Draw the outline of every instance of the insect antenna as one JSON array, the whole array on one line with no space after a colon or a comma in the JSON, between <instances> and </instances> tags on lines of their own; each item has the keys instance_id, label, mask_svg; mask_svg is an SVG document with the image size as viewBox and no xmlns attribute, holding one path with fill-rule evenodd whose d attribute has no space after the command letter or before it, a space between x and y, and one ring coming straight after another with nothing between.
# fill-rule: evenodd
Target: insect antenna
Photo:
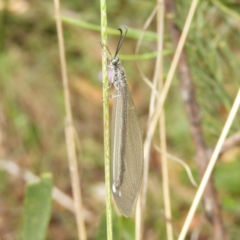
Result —
<instances>
[{"instance_id":1,"label":"insect antenna","mask_svg":"<svg viewBox=\"0 0 240 240\"><path fill-rule=\"evenodd\" d=\"M117 30L121 31L120 32L120 36L119 40L115 54L114 58L115 57L116 57L121 47L125 37L128 31L128 30L127 26L123 25L124 29L125 27L125 32L123 35L123 31L121 27L120 26Z\"/></svg>"}]
</instances>

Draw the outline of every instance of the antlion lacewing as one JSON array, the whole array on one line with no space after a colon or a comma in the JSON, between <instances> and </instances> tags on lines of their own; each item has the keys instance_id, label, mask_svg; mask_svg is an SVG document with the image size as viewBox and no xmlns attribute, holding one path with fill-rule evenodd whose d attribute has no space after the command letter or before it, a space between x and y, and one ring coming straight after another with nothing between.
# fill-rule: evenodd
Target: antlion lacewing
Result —
<instances>
[{"instance_id":1,"label":"antlion lacewing","mask_svg":"<svg viewBox=\"0 0 240 240\"><path fill-rule=\"evenodd\" d=\"M136 205L142 181L143 163L143 147L141 130L139 124L134 104L128 85L124 68L121 66L121 62L117 55L121 47L128 30L127 26L123 26L123 28L117 28L120 32L120 36L115 55L109 61L109 68L113 68L113 73L112 84L114 85L115 91L111 97L113 98L112 127L111 125L111 185L113 198L120 213L126 217L133 217L135 213ZM123 35L123 29L124 28L125 32Z\"/></svg>"}]
</instances>

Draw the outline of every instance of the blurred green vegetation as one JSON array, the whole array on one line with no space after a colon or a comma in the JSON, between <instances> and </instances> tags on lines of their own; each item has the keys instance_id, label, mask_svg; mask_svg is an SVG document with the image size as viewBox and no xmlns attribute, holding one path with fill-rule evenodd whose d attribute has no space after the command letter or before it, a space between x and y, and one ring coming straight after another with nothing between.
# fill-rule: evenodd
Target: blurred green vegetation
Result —
<instances>
[{"instance_id":1,"label":"blurred green vegetation","mask_svg":"<svg viewBox=\"0 0 240 240\"><path fill-rule=\"evenodd\" d=\"M119 217L114 211L113 216L113 229L114 239L118 240L122 240L123 239L128 240L135 239L135 229L134 220L129 218L121 217ZM101 215L100 225L96 236L96 240L98 240L107 239L106 226L107 228L106 221L106 215L105 213Z\"/></svg>"},{"instance_id":2,"label":"blurred green vegetation","mask_svg":"<svg viewBox=\"0 0 240 240\"><path fill-rule=\"evenodd\" d=\"M46 239L46 235L51 214L52 194L52 174L44 174L39 181L32 183L28 184L26 191L26 194L24 202L23 224L22 225L19 240L27 240L29 239L42 240Z\"/></svg>"},{"instance_id":3,"label":"blurred green vegetation","mask_svg":"<svg viewBox=\"0 0 240 240\"><path fill-rule=\"evenodd\" d=\"M53 2L49 1L5 0L7 7L1 6L0 15L0 147L1 158L15 161L19 165L39 175L43 172L52 172L55 185L71 196L71 191L64 132L64 107L57 38L56 33ZM100 32L91 28L86 24L92 24L99 27L100 18L99 1L70 0L61 2L62 16L69 21L63 22L68 72L70 83L72 107L76 130L79 136L79 141L83 201L86 212L86 222L89 239L105 239L100 237L104 228L104 198L102 192L104 188L102 101L101 84L99 77L101 70L101 59ZM197 98L201 108L204 133L209 147L214 147L238 89L240 80L239 64L240 60L239 44L240 40L239 27L240 13L238 0L210 0L200 2L189 34L185 48L196 88ZM223 214L231 239L239 239L240 234L238 228L240 219L239 196L239 148L238 151L230 151L216 168L215 177L223 209ZM198 172L194 163L194 149L189 131L189 127L181 98L179 82L176 76L166 102L166 122L169 151L186 160L194 172ZM131 30L121 49L121 55L133 55L135 49L137 37L145 21L156 4L155 1L124 0L124 1L107 1L108 25L112 30L123 24L129 26ZM0 171L0 187L2 218L0 225L0 239L10 234L15 240L22 212L25 182ZM152 149L150 167L149 188L147 201L145 239L165 239L165 223L163 208L159 155ZM170 181L173 212L173 222L176 236L179 231L195 192L186 179L181 167L170 160ZM122 64L125 68L130 86L144 134L146 131L150 91L141 79L136 67L135 61L123 60ZM77 239L77 234L74 216L54 202L53 211L47 239ZM156 22L152 22L140 51L143 54L154 53L156 49L155 34ZM176 22L182 29L191 1L179 0L177 6ZM167 54L164 59L164 77L167 74L173 51L166 27L164 49ZM154 69L154 58L139 61L142 71L151 79ZM118 37L113 34L108 35L108 45L111 52L115 51ZM232 134L239 130L239 114L231 130ZM86 27L70 23L69 20L81 21ZM202 221L203 229L207 228L206 223ZM130 233L134 224L130 224ZM199 211L196 218L202 215ZM123 236L122 239L130 239Z\"/></svg>"}]
</instances>

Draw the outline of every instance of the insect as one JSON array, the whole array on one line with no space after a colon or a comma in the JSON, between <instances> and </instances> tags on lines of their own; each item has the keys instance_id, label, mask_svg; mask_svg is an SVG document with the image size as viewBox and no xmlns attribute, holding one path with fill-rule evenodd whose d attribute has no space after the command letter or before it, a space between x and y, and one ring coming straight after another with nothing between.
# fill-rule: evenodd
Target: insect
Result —
<instances>
[{"instance_id":1,"label":"insect","mask_svg":"<svg viewBox=\"0 0 240 240\"><path fill-rule=\"evenodd\" d=\"M107 65L113 70L112 84L114 85L115 91L111 98L113 98L112 124L111 129L111 185L113 198L120 213L121 214L126 217L133 217L135 213L136 205L142 181L143 163L143 149L142 136L134 104L128 85L124 68L121 65L121 61L117 56L128 30L127 26L123 26L125 33L123 34L123 28L117 28L120 32L120 36L116 51L115 56L110 58Z\"/></svg>"}]
</instances>

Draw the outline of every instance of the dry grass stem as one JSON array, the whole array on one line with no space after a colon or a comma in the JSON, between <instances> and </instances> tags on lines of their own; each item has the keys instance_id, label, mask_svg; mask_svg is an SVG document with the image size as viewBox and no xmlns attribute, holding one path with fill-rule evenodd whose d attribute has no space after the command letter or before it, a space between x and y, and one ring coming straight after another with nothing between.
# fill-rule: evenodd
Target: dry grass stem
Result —
<instances>
[{"instance_id":1,"label":"dry grass stem","mask_svg":"<svg viewBox=\"0 0 240 240\"><path fill-rule=\"evenodd\" d=\"M141 43L142 43L145 31L146 31L153 19L156 14L159 7L159 2L155 7L146 21L144 25L141 33L138 39L135 51L135 54L138 55L140 49ZM158 93L156 87L145 75L141 69L139 65L137 58L136 60L136 64L139 72L144 82L154 91L157 96Z\"/></svg>"},{"instance_id":2,"label":"dry grass stem","mask_svg":"<svg viewBox=\"0 0 240 240\"><path fill-rule=\"evenodd\" d=\"M217 160L227 135L234 119L237 112L239 108L240 102L240 90L239 88L238 93L231 110L227 120L223 128L222 132L215 148L208 165L206 170L199 187L186 219L180 234L178 240L184 240L185 238L191 222L204 191L212 172Z\"/></svg>"},{"instance_id":3,"label":"dry grass stem","mask_svg":"<svg viewBox=\"0 0 240 240\"><path fill-rule=\"evenodd\" d=\"M155 71L153 83L158 82L158 87L160 94L161 92L164 84L163 79L163 56L162 52L163 50L164 28L164 4L163 0L159 1L160 5L159 9L158 7L157 18L157 23L158 45L158 55L157 57ZM165 215L166 220L167 218L166 225L167 239L169 240L173 240L173 230L171 220L172 219L171 206L169 186L168 165L167 159L166 155L162 155L161 159L162 171L162 177L164 209ZM160 144L161 148L165 151L167 151L166 132L165 118L164 109L163 112L160 117L159 121L160 139ZM150 98L153 99L154 107L155 105L156 98ZM152 117L153 112L152 110L151 115Z\"/></svg>"},{"instance_id":4,"label":"dry grass stem","mask_svg":"<svg viewBox=\"0 0 240 240\"><path fill-rule=\"evenodd\" d=\"M195 180L193 176L190 168L183 160L172 155L168 153L161 148L161 149L155 145L156 150L160 152L163 156L167 157L172 160L175 161L180 164L184 167L188 175L190 181L193 185L193 186L197 187L198 185Z\"/></svg>"},{"instance_id":5,"label":"dry grass stem","mask_svg":"<svg viewBox=\"0 0 240 240\"><path fill-rule=\"evenodd\" d=\"M157 105L156 110L151 120L151 123L147 133L146 141L151 139L155 130L158 120L159 117L162 111L163 106L167 96L174 74L176 70L177 65L186 40L187 35L189 31L192 20L197 6L198 0L193 0L184 26L183 31L181 36L175 53L168 73L167 78L162 91L161 96L158 101Z\"/></svg>"},{"instance_id":6,"label":"dry grass stem","mask_svg":"<svg viewBox=\"0 0 240 240\"><path fill-rule=\"evenodd\" d=\"M78 234L78 238L82 240L86 240L86 231L83 216L83 212L81 192L80 179L78 170L76 150L75 142L74 138L74 129L71 109L70 98L70 93L68 84L68 80L66 63L64 43L62 27L61 21L60 6L59 0L54 0L55 6L56 21L59 46L60 60L61 64L62 80L63 84L64 96L66 115L65 130L67 149L68 154L69 166L71 179L71 183L73 192L74 205L75 209L75 213L77 224Z\"/></svg>"},{"instance_id":7,"label":"dry grass stem","mask_svg":"<svg viewBox=\"0 0 240 240\"><path fill-rule=\"evenodd\" d=\"M149 123L145 141L144 144L144 159L145 163L144 164L143 185L143 189L142 189L140 197L142 198L142 210L144 209L145 203L146 194L148 178L148 169L150 150L152 138L160 115L162 111L163 106L174 75L184 44L186 40L187 34L190 28L191 23L197 6L198 0L193 0L184 26L183 32L180 39L177 49L174 55L166 81L162 90L161 95L157 102L156 111L154 111L154 113L151 117L150 125Z\"/></svg>"},{"instance_id":8,"label":"dry grass stem","mask_svg":"<svg viewBox=\"0 0 240 240\"><path fill-rule=\"evenodd\" d=\"M141 190L140 192L136 210L136 215L135 234L135 238L136 240L140 240L142 235L142 231L143 231L142 227L143 211L145 203L145 191L147 183L147 181L144 181L144 176ZM160 4L158 3L149 16L145 23L141 34L138 40L137 45L135 51L136 56L139 52L140 47L143 39L144 33L152 21L157 12L158 9ZM138 64L138 61L136 61L137 66L141 76L143 79L151 89L152 90L151 99L155 98L158 94L157 88L155 82L155 85L145 76ZM146 154L145 147L144 148L144 171L143 175L146 175L148 172L148 159L146 162L146 156L149 156L149 154ZM149 102L155 102L153 101L149 100L151 101ZM151 109L153 106L151 107L151 103L150 106ZM150 117L150 113L149 111L149 115ZM150 150L150 146L149 144L149 148Z\"/></svg>"}]
</instances>

